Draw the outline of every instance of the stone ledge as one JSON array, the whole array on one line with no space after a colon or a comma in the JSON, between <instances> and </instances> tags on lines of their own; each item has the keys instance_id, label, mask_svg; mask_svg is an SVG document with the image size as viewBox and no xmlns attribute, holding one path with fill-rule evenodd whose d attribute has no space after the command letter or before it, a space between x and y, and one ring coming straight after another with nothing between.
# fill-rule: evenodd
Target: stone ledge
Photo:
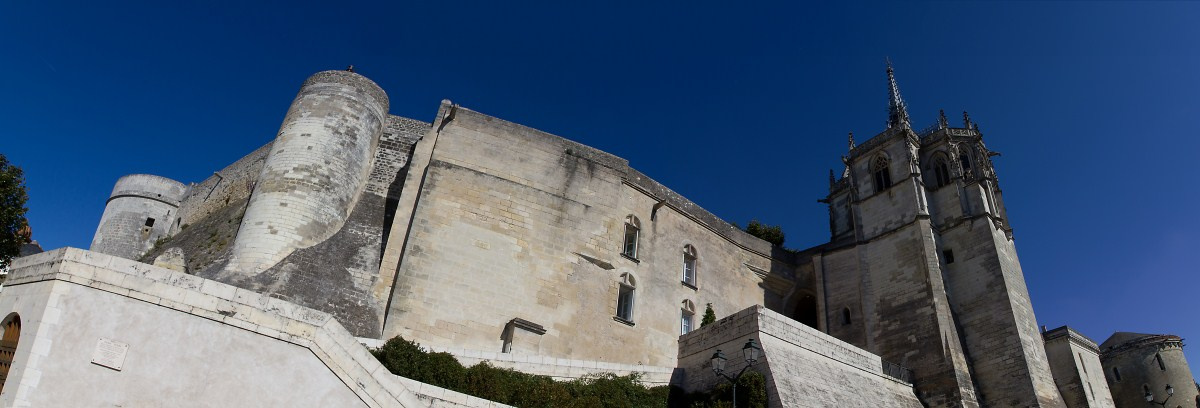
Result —
<instances>
[{"instance_id":1,"label":"stone ledge","mask_svg":"<svg viewBox=\"0 0 1200 408\"><path fill-rule=\"evenodd\" d=\"M370 407L425 407L413 392L385 369L350 333L328 314L228 285L190 275L121 258L74 248L62 248L18 259L9 275L7 287L53 280L68 282L155 304L301 346L309 350Z\"/></svg>"}]
</instances>

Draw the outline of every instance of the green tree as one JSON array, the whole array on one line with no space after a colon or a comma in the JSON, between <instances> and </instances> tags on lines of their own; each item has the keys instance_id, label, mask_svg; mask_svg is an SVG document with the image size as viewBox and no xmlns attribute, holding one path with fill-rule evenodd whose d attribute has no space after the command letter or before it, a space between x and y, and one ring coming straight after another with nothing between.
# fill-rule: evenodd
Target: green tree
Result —
<instances>
[{"instance_id":1,"label":"green tree","mask_svg":"<svg viewBox=\"0 0 1200 408\"><path fill-rule=\"evenodd\" d=\"M701 327L703 327L715 322L716 320L716 316L711 303L707 303L705 312L702 318Z\"/></svg>"},{"instance_id":2,"label":"green tree","mask_svg":"<svg viewBox=\"0 0 1200 408\"><path fill-rule=\"evenodd\" d=\"M18 255L23 244L30 243L28 235L20 231L28 225L25 215L27 209L25 205L28 198L21 168L11 165L3 154L0 154L0 268L7 268L11 259Z\"/></svg>"},{"instance_id":3,"label":"green tree","mask_svg":"<svg viewBox=\"0 0 1200 408\"><path fill-rule=\"evenodd\" d=\"M748 233L759 238L778 246L782 247L785 239L785 235L780 226L776 225L769 225L761 223L755 219L752 219L744 230Z\"/></svg>"}]
</instances>

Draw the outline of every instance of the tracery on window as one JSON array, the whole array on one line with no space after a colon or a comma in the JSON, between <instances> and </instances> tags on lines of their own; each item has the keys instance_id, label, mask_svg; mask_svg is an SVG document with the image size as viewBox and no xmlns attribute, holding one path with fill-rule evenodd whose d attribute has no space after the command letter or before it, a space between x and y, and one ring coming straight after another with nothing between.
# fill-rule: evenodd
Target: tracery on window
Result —
<instances>
[{"instance_id":1,"label":"tracery on window","mask_svg":"<svg viewBox=\"0 0 1200 408\"><path fill-rule=\"evenodd\" d=\"M934 188L940 188L950 183L950 176L945 157L939 154L934 160L933 168L934 176Z\"/></svg>"},{"instance_id":2,"label":"tracery on window","mask_svg":"<svg viewBox=\"0 0 1200 408\"><path fill-rule=\"evenodd\" d=\"M881 155L874 159L872 166L872 171L874 178L874 182L875 192L878 193L883 191L892 186L892 181L890 176L889 163L886 157Z\"/></svg>"}]
</instances>

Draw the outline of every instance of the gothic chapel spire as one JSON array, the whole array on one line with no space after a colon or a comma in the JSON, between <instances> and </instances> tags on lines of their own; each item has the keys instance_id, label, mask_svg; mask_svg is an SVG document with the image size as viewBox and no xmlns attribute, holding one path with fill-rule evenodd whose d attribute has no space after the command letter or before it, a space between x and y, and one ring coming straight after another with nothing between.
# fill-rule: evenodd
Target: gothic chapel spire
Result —
<instances>
[{"instance_id":1,"label":"gothic chapel spire","mask_svg":"<svg viewBox=\"0 0 1200 408\"><path fill-rule=\"evenodd\" d=\"M911 129L905 103L902 99L894 74L890 59L887 62L887 72L889 84L889 111L887 125L889 129L896 127Z\"/></svg>"}]
</instances>

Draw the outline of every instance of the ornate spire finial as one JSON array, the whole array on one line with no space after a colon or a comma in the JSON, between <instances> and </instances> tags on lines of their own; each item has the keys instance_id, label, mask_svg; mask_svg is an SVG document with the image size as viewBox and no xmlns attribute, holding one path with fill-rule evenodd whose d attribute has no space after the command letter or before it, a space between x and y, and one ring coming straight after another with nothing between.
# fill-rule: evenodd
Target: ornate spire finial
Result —
<instances>
[{"instance_id":1,"label":"ornate spire finial","mask_svg":"<svg viewBox=\"0 0 1200 408\"><path fill-rule=\"evenodd\" d=\"M939 110L939 128L943 129L948 127L948 121L945 114L944 110L940 109Z\"/></svg>"},{"instance_id":2,"label":"ornate spire finial","mask_svg":"<svg viewBox=\"0 0 1200 408\"><path fill-rule=\"evenodd\" d=\"M965 110L963 113L963 118L964 128L970 129L972 127L971 125L971 121L967 112Z\"/></svg>"},{"instance_id":3,"label":"ornate spire finial","mask_svg":"<svg viewBox=\"0 0 1200 408\"><path fill-rule=\"evenodd\" d=\"M848 132L848 151L853 150L856 146L855 140L852 132Z\"/></svg>"},{"instance_id":4,"label":"ornate spire finial","mask_svg":"<svg viewBox=\"0 0 1200 408\"><path fill-rule=\"evenodd\" d=\"M829 169L829 183L831 187L834 185L836 181L834 171L831 169Z\"/></svg>"},{"instance_id":5,"label":"ornate spire finial","mask_svg":"<svg viewBox=\"0 0 1200 408\"><path fill-rule=\"evenodd\" d=\"M894 74L893 68L889 59L887 59L887 72L889 84L889 112L887 126L889 129L894 127L911 128L905 104L901 97L900 92Z\"/></svg>"}]
</instances>

